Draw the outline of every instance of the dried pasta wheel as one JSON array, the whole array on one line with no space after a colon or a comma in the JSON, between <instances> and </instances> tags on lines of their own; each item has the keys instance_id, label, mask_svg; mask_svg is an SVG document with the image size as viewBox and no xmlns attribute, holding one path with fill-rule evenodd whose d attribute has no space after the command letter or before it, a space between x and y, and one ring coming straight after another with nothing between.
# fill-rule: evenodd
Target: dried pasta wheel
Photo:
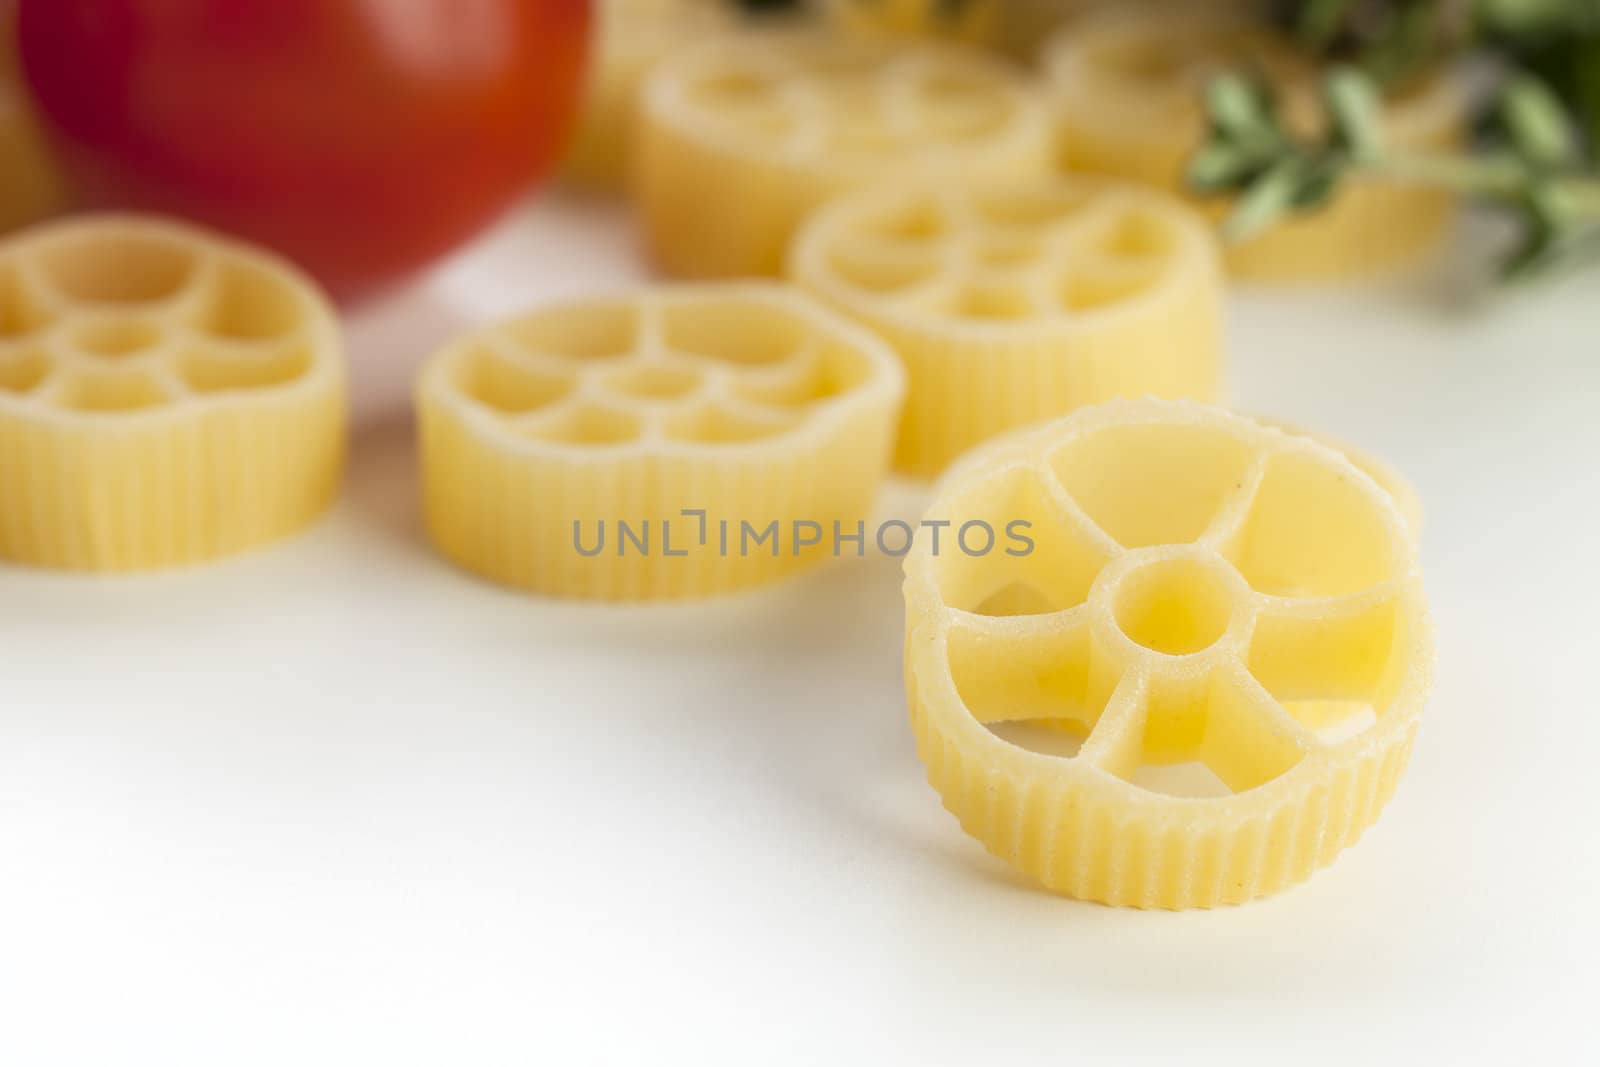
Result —
<instances>
[{"instance_id":1,"label":"dried pasta wheel","mask_svg":"<svg viewBox=\"0 0 1600 1067\"><path fill-rule=\"evenodd\" d=\"M646 84L638 142L637 191L651 245L660 264L674 276L713 277L779 274L790 237L806 215L824 201L875 180L1042 174L1049 168L1051 133L1047 112L1006 65L977 54L934 46L898 46L884 41L781 32L743 35L709 44L663 63Z\"/></svg>"},{"instance_id":2,"label":"dried pasta wheel","mask_svg":"<svg viewBox=\"0 0 1600 1067\"><path fill-rule=\"evenodd\" d=\"M1322 122L1318 71L1293 46L1253 20L1221 11L1134 10L1093 14L1062 31L1044 49L1044 63L1059 119L1062 160L1069 169L1111 174L1182 190L1186 163L1203 138L1204 119L1200 102L1206 80L1227 68L1263 71L1278 89L1290 123L1308 131ZM1373 181L1354 182L1325 209L1284 223L1230 250L1229 267L1240 276L1271 280L1351 277L1416 260L1435 248L1454 218L1455 198L1432 189ZM1409 150L1446 150L1458 144L1465 135L1466 112L1462 95L1450 78L1439 77L1416 86L1390 103L1385 119L1388 141Z\"/></svg>"},{"instance_id":3,"label":"dried pasta wheel","mask_svg":"<svg viewBox=\"0 0 1600 1067\"><path fill-rule=\"evenodd\" d=\"M725 32L733 23L726 6L716 0L606 0L599 7L597 39L578 122L566 162L566 175L578 184L610 190L624 185L629 170L630 142L640 88L650 69L664 57L713 35Z\"/></svg>"},{"instance_id":4,"label":"dried pasta wheel","mask_svg":"<svg viewBox=\"0 0 1600 1067\"><path fill-rule=\"evenodd\" d=\"M425 514L432 538L444 556L497 582L549 595L613 600L677 599L725 593L785 577L827 558L865 522L887 465L904 384L901 366L879 340L790 289L761 282L668 288L551 307L456 341L429 364L419 382Z\"/></svg>"},{"instance_id":5,"label":"dried pasta wheel","mask_svg":"<svg viewBox=\"0 0 1600 1067\"><path fill-rule=\"evenodd\" d=\"M109 215L45 224L0 242L0 557L31 564L96 571L149 569L217 558L285 537L321 514L336 490L344 454L345 372L332 309L310 281L276 257L192 227L159 219Z\"/></svg>"},{"instance_id":6,"label":"dried pasta wheel","mask_svg":"<svg viewBox=\"0 0 1600 1067\"><path fill-rule=\"evenodd\" d=\"M1191 402L1117 401L995 442L962 461L943 484L928 520L906 562L907 682L913 727L932 783L969 833L1052 891L1107 904L1178 909L1248 901L1305 879L1359 837L1389 799L1404 768L1432 680L1431 626L1412 541L1392 498L1342 456L1319 443ZM1019 723L1076 723L1081 748L1048 752L1018 742ZM998 544L984 555L985 535L958 532L980 522L999 532Z\"/></svg>"},{"instance_id":7,"label":"dried pasta wheel","mask_svg":"<svg viewBox=\"0 0 1600 1067\"><path fill-rule=\"evenodd\" d=\"M997 434L1117 397L1149 395L1213 400L1219 388L1222 346L1223 280L1214 240L1204 219L1169 195L1135 185L1084 177L878 189L842 199L815 214L795 242L790 272L799 284L863 322L890 342L909 367L910 388L896 455L899 468L920 475L935 475L963 451Z\"/></svg>"}]
</instances>

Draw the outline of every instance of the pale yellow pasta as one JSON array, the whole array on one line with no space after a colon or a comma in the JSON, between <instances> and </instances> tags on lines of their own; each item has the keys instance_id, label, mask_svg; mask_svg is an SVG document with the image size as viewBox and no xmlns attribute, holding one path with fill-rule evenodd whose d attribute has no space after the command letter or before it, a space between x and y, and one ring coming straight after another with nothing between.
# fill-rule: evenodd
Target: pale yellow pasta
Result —
<instances>
[{"instance_id":1,"label":"pale yellow pasta","mask_svg":"<svg viewBox=\"0 0 1600 1067\"><path fill-rule=\"evenodd\" d=\"M790 236L808 213L833 196L882 180L1042 174L1049 170L1051 131L1047 111L1016 73L997 60L957 49L781 31L718 40L664 62L646 83L637 143L636 192L653 256L669 274L691 277L774 276L781 272Z\"/></svg>"},{"instance_id":2,"label":"pale yellow pasta","mask_svg":"<svg viewBox=\"0 0 1600 1067\"><path fill-rule=\"evenodd\" d=\"M951 471L906 562L906 675L913 728L932 783L969 833L1050 890L1087 900L1136 907L1189 908L1248 901L1299 882L1330 862L1377 818L1404 770L1432 680L1431 624L1410 530L1389 494L1337 452L1316 442L1191 402L1118 401L991 443ZM1020 743L1018 723L1071 724L1082 744L1074 751ZM999 532L995 550L974 555L984 536L957 534L977 522Z\"/></svg>"},{"instance_id":3,"label":"pale yellow pasta","mask_svg":"<svg viewBox=\"0 0 1600 1067\"><path fill-rule=\"evenodd\" d=\"M768 283L668 287L553 306L461 339L431 360L418 385L425 512L431 537L441 553L465 568L504 584L548 595L613 600L679 599L725 593L784 578L853 548L887 466L904 385L901 366L879 340L793 290Z\"/></svg>"},{"instance_id":4,"label":"pale yellow pasta","mask_svg":"<svg viewBox=\"0 0 1600 1067\"><path fill-rule=\"evenodd\" d=\"M872 328L888 341L908 366L910 387L895 458L900 469L919 475L935 475L961 453L998 434L1117 397L1153 395L1214 400L1221 384L1223 278L1214 238L1205 219L1169 195L1133 184L1081 177L1051 177L1023 181L889 186L841 199L815 214L795 241L790 274L798 284Z\"/></svg>"},{"instance_id":5,"label":"pale yellow pasta","mask_svg":"<svg viewBox=\"0 0 1600 1067\"><path fill-rule=\"evenodd\" d=\"M1320 72L1298 49L1258 23L1215 11L1134 10L1103 12L1078 21L1055 37L1044 51L1044 64L1058 118L1061 161L1068 169L1117 175L1173 189L1182 189L1187 162L1205 135L1201 98L1208 78L1229 68L1264 73L1274 84L1291 125L1308 132L1323 122L1319 100ZM1360 179L1345 188L1326 208L1283 224L1229 250L1228 265L1239 276L1271 280L1353 277L1411 262L1435 250L1454 218L1455 198L1428 188ZM1408 150L1445 150L1464 136L1465 112L1461 92L1450 79L1440 76L1399 95L1387 108L1385 134L1391 144Z\"/></svg>"},{"instance_id":6,"label":"pale yellow pasta","mask_svg":"<svg viewBox=\"0 0 1600 1067\"><path fill-rule=\"evenodd\" d=\"M1288 434L1307 437L1341 454L1355 467L1370 478L1392 498L1414 539L1420 539L1425 519L1425 513L1416 487L1385 459L1331 435L1308 432L1289 422L1252 415L1253 419L1262 425L1281 430Z\"/></svg>"},{"instance_id":7,"label":"pale yellow pasta","mask_svg":"<svg viewBox=\"0 0 1600 1067\"><path fill-rule=\"evenodd\" d=\"M180 223L133 216L87 216L26 230L0 243L0 558L59 568L106 571L147 569L214 559L288 536L321 514L337 488L345 447L345 370L333 312L319 291L293 267L264 252Z\"/></svg>"},{"instance_id":8,"label":"pale yellow pasta","mask_svg":"<svg viewBox=\"0 0 1600 1067\"><path fill-rule=\"evenodd\" d=\"M608 190L624 186L629 169L630 146L638 95L648 71L664 57L734 27L729 7L718 0L603 0L598 4L596 38L589 65L585 94L564 168L567 176L579 184Z\"/></svg>"}]
</instances>

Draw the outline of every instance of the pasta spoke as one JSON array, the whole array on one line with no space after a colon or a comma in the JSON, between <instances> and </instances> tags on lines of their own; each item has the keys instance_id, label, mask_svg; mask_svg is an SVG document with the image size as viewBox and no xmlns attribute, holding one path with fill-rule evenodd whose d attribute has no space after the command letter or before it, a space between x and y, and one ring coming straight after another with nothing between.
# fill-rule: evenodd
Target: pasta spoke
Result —
<instances>
[{"instance_id":1,"label":"pasta spoke","mask_svg":"<svg viewBox=\"0 0 1600 1067\"><path fill-rule=\"evenodd\" d=\"M1125 779L1130 779L1142 761L1149 706L1149 681L1142 672L1131 671L1124 675L1111 696L1104 711L1077 757L1085 763Z\"/></svg>"},{"instance_id":2,"label":"pasta spoke","mask_svg":"<svg viewBox=\"0 0 1600 1067\"><path fill-rule=\"evenodd\" d=\"M1211 681L1201 757L1235 793L1249 790L1283 775L1309 753L1321 746L1317 737L1294 718L1249 672L1232 663L1219 669Z\"/></svg>"}]
</instances>

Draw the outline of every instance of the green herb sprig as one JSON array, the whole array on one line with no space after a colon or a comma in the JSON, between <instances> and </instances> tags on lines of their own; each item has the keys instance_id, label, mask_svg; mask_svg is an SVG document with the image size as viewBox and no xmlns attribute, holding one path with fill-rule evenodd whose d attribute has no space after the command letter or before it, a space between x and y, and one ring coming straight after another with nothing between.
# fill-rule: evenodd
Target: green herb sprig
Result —
<instances>
[{"instance_id":1,"label":"green herb sprig","mask_svg":"<svg viewBox=\"0 0 1600 1067\"><path fill-rule=\"evenodd\" d=\"M1220 75L1206 90L1208 137L1188 167L1189 184L1201 193L1237 198L1224 230L1231 239L1244 239L1296 213L1315 210L1327 203L1350 177L1431 185L1459 192L1512 218L1519 236L1502 267L1509 277L1525 277L1572 258L1600 253L1600 173L1595 152L1600 143L1600 0L1479 0L1475 5L1445 0L1306 0L1273 8L1313 53L1338 59L1323 85L1327 121L1323 134L1297 136L1286 127L1271 88L1244 71ZM1493 62L1499 73L1482 122L1483 135L1469 152L1446 155L1402 152L1384 142L1381 115L1385 90L1431 74L1442 62L1470 51Z\"/></svg>"},{"instance_id":2,"label":"green herb sprig","mask_svg":"<svg viewBox=\"0 0 1600 1067\"><path fill-rule=\"evenodd\" d=\"M1245 239L1296 214L1324 207L1353 178L1429 185L1458 192L1509 217L1519 237L1502 265L1507 276L1524 277L1574 256L1600 253L1600 0L1261 0L1261 17L1291 34L1310 55L1330 65L1322 93L1328 120L1319 134L1296 134L1286 126L1272 88L1246 71L1219 75L1207 89L1205 104L1210 133L1188 168L1189 185L1199 193L1236 198L1225 232L1233 239ZM1416 154L1386 144L1381 123L1382 102L1468 56L1497 73L1478 123L1481 135L1468 150L1454 154ZM739 0L751 8L799 5L803 0ZM967 0L940 0L939 12L958 17Z\"/></svg>"}]
</instances>

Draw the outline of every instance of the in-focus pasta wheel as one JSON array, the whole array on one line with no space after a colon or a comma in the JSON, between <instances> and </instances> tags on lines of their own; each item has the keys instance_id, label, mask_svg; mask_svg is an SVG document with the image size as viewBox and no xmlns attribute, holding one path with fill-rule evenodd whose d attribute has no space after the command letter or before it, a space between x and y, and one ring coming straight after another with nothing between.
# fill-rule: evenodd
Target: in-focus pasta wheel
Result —
<instances>
[{"instance_id":1,"label":"in-focus pasta wheel","mask_svg":"<svg viewBox=\"0 0 1600 1067\"><path fill-rule=\"evenodd\" d=\"M35 227L0 243L0 558L53 567L103 571L146 569L213 559L283 538L324 511L337 488L345 446L345 370L333 312L313 283L278 258L187 225L134 216L90 216Z\"/></svg>"},{"instance_id":2,"label":"in-focus pasta wheel","mask_svg":"<svg viewBox=\"0 0 1600 1067\"><path fill-rule=\"evenodd\" d=\"M1277 891L1329 863L1376 819L1403 772L1432 679L1431 625L1411 537L1390 495L1336 452L1315 442L1190 402L1118 401L994 442L958 465L943 484L927 521L945 524L940 552L926 524L906 561L907 680L912 722L931 782L971 835L1055 892L1120 906L1183 908L1242 902ZM1045 754L1004 736L1026 722L1072 723L1083 743L1075 754ZM1210 794L1172 787L1172 766L1209 770ZM987 524L1000 538L986 555L982 534L957 535L972 524Z\"/></svg>"},{"instance_id":3,"label":"in-focus pasta wheel","mask_svg":"<svg viewBox=\"0 0 1600 1067\"><path fill-rule=\"evenodd\" d=\"M1043 58L1059 120L1062 160L1069 169L1116 175L1181 190L1187 162L1205 134L1201 98L1208 78L1229 68L1263 71L1278 89L1290 123L1312 130L1322 121L1318 71L1292 45L1250 20L1214 11L1105 11L1075 23L1048 43ZM1414 261L1434 249L1454 218L1455 198L1431 189L1370 181L1353 183L1321 212L1294 219L1229 251L1229 267L1240 276L1270 280L1352 277ZM1412 150L1446 150L1464 138L1464 97L1451 79L1440 76L1396 98L1388 107L1386 133L1391 143Z\"/></svg>"},{"instance_id":4,"label":"in-focus pasta wheel","mask_svg":"<svg viewBox=\"0 0 1600 1067\"><path fill-rule=\"evenodd\" d=\"M888 461L905 382L897 360L879 340L787 287L748 283L671 288L555 306L458 340L432 361L418 384L425 508L430 535L444 556L498 582L550 595L614 600L680 599L730 592L788 576L828 558L867 519Z\"/></svg>"},{"instance_id":5,"label":"in-focus pasta wheel","mask_svg":"<svg viewBox=\"0 0 1600 1067\"><path fill-rule=\"evenodd\" d=\"M1051 132L1046 109L1006 65L978 54L934 46L900 46L884 41L779 32L738 35L686 53L659 66L645 88L638 144L637 190L651 246L660 264L673 275L694 277L767 276L780 273L790 237L807 214L829 198L876 180L1041 174L1049 169Z\"/></svg>"},{"instance_id":6,"label":"in-focus pasta wheel","mask_svg":"<svg viewBox=\"0 0 1600 1067\"><path fill-rule=\"evenodd\" d=\"M842 198L815 214L796 239L790 273L800 285L862 322L889 341L908 366L910 387L896 455L899 468L920 475L935 475L962 452L998 434L1117 397L1152 395L1213 400L1219 388L1222 352L1223 279L1213 237L1205 220L1173 197L1141 186L1085 177L886 188Z\"/></svg>"},{"instance_id":7,"label":"in-focus pasta wheel","mask_svg":"<svg viewBox=\"0 0 1600 1067\"><path fill-rule=\"evenodd\" d=\"M629 171L630 145L638 96L646 74L664 57L731 28L728 6L718 0L602 0L598 8L597 38L590 62L586 90L565 167L567 176L578 183L597 188L621 188Z\"/></svg>"},{"instance_id":8,"label":"in-focus pasta wheel","mask_svg":"<svg viewBox=\"0 0 1600 1067\"><path fill-rule=\"evenodd\" d=\"M14 10L0 10L0 233L39 220L61 207L65 199L63 186L26 96L14 52Z\"/></svg>"}]
</instances>

